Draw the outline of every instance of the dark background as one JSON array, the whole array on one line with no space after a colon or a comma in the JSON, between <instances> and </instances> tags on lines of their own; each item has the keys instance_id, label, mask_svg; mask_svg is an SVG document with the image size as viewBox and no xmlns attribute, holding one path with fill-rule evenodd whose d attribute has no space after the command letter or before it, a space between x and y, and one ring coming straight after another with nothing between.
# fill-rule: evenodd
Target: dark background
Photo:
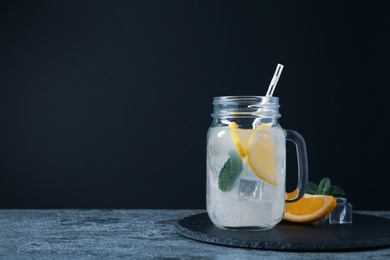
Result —
<instances>
[{"instance_id":1,"label":"dark background","mask_svg":"<svg viewBox=\"0 0 390 260\"><path fill-rule=\"evenodd\" d=\"M389 114L388 90L390 31L390 10L387 1L334 1L88 1L1 1L0 9L0 208L205 208L206 131L211 123L212 97L224 95L264 95L278 62L284 64L285 68L274 95L280 97L282 117L280 123L286 129L295 129L306 138L309 158L310 181L318 182L324 177L331 177L332 183L343 188L355 209L389 210L388 191L390 176L387 165L389 158ZM295 183L294 146L288 145L288 190L293 190Z\"/></svg>"}]
</instances>

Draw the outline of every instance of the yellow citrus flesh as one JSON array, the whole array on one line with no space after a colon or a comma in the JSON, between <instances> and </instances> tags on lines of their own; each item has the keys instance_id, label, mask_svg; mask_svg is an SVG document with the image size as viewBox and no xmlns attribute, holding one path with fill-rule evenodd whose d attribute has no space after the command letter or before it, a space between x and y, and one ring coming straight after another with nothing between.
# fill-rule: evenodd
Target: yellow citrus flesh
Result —
<instances>
[{"instance_id":1,"label":"yellow citrus flesh","mask_svg":"<svg viewBox=\"0 0 390 260\"><path fill-rule=\"evenodd\" d=\"M272 125L272 123L269 123L263 124L257 127L257 129L255 130L247 129L239 129L239 125L235 122L233 122L228 125L231 129L231 137L234 144L240 157L240 158L244 158L249 152L249 150L253 136L256 132L256 130L258 130L273 126Z\"/></svg>"},{"instance_id":2,"label":"yellow citrus flesh","mask_svg":"<svg viewBox=\"0 0 390 260\"><path fill-rule=\"evenodd\" d=\"M290 203L285 203L285 213L283 219L293 222L300 223L313 223L317 221L321 220L327 217L333 210L337 204L335 198L331 196L319 195L313 195L305 194L301 199L296 202ZM297 196L293 192L289 194L285 194L288 200Z\"/></svg>"},{"instance_id":3,"label":"yellow citrus flesh","mask_svg":"<svg viewBox=\"0 0 390 260\"><path fill-rule=\"evenodd\" d=\"M230 124L229 125L231 129L230 131L232 140L235 146L240 157L240 158L244 158L246 156L248 152L249 142L253 133L254 130L243 129L239 129L237 124L238 123L234 122Z\"/></svg>"},{"instance_id":4,"label":"yellow citrus flesh","mask_svg":"<svg viewBox=\"0 0 390 260\"><path fill-rule=\"evenodd\" d=\"M251 168L258 177L264 181L270 184L275 185L280 185L280 184L277 178L277 172L275 163L276 159L274 143L274 138L270 129L265 126L256 132L252 137L250 141L250 146L248 154L248 162Z\"/></svg>"}]
</instances>

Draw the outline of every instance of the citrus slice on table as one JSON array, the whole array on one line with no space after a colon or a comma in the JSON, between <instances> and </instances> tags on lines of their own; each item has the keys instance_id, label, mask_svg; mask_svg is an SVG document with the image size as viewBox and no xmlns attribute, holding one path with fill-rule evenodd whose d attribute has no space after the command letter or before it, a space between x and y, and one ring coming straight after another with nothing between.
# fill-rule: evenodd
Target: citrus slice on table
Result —
<instances>
[{"instance_id":1,"label":"citrus slice on table","mask_svg":"<svg viewBox=\"0 0 390 260\"><path fill-rule=\"evenodd\" d=\"M285 195L285 200L290 200L294 199L298 196L299 190L297 189L293 190L295 191L290 192L286 192Z\"/></svg>"},{"instance_id":2,"label":"citrus slice on table","mask_svg":"<svg viewBox=\"0 0 390 260\"><path fill-rule=\"evenodd\" d=\"M336 200L333 196L317 195L313 195L305 194L301 199L295 202L285 204L285 213L283 219L289 221L299 223L313 223L323 219L327 217L333 210L337 204ZM294 199L297 195L297 191L285 194L287 199Z\"/></svg>"},{"instance_id":3,"label":"citrus slice on table","mask_svg":"<svg viewBox=\"0 0 390 260\"><path fill-rule=\"evenodd\" d=\"M250 166L253 171L259 178L268 183L274 185L280 185L277 178L276 161L274 137L269 127L263 125L262 129L256 131L252 136L250 140L250 144L248 152L248 162Z\"/></svg>"}]
</instances>

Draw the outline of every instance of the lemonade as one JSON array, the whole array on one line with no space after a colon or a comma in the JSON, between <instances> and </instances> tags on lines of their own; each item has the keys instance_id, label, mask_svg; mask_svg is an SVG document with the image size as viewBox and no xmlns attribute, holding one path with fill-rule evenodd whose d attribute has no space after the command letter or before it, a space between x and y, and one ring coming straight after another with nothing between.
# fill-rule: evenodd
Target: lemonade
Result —
<instances>
[{"instance_id":1,"label":"lemonade","mask_svg":"<svg viewBox=\"0 0 390 260\"><path fill-rule=\"evenodd\" d=\"M212 222L219 228L238 230L263 230L270 229L282 220L285 210L285 204L297 201L304 196L308 177L308 168L306 147L303 137L293 130L284 130L279 123L279 98L268 96L223 96L214 98L213 102L214 108L212 116L213 120L207 135L207 177L206 200L208 214ZM296 146L298 165L298 172L297 195L293 198L285 199L286 159L286 140L293 142Z\"/></svg>"},{"instance_id":2,"label":"lemonade","mask_svg":"<svg viewBox=\"0 0 390 260\"><path fill-rule=\"evenodd\" d=\"M215 124L209 128L207 139L207 191L206 198L208 214L213 223L220 228L250 229L259 230L272 228L283 218L285 199L285 142L286 138L284 130L275 121L268 119L256 123L256 127L242 128L233 120Z\"/></svg>"}]
</instances>

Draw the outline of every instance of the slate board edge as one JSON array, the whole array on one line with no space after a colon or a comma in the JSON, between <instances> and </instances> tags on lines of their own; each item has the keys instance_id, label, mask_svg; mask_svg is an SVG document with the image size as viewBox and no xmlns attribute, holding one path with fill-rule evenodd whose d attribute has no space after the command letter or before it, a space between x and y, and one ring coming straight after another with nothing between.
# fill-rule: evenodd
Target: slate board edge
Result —
<instances>
[{"instance_id":1,"label":"slate board edge","mask_svg":"<svg viewBox=\"0 0 390 260\"><path fill-rule=\"evenodd\" d=\"M206 243L231 247L252 249L256 249L280 251L314 252L331 252L354 251L365 251L388 247L390 246L390 238L386 239L378 240L374 242L369 241L364 244L364 248L362 248L362 243L350 243L347 247L336 244L328 244L326 248L315 243L291 243L271 242L263 241L265 242L253 241L254 240L243 241L235 239L226 239L217 237L213 235L200 232L193 231L183 226L182 223L187 220L197 216L207 214L206 212L188 216L178 221L175 225L176 232L181 235L187 238L201 242ZM357 213L353 213L356 214L373 217L370 215Z\"/></svg>"}]
</instances>

